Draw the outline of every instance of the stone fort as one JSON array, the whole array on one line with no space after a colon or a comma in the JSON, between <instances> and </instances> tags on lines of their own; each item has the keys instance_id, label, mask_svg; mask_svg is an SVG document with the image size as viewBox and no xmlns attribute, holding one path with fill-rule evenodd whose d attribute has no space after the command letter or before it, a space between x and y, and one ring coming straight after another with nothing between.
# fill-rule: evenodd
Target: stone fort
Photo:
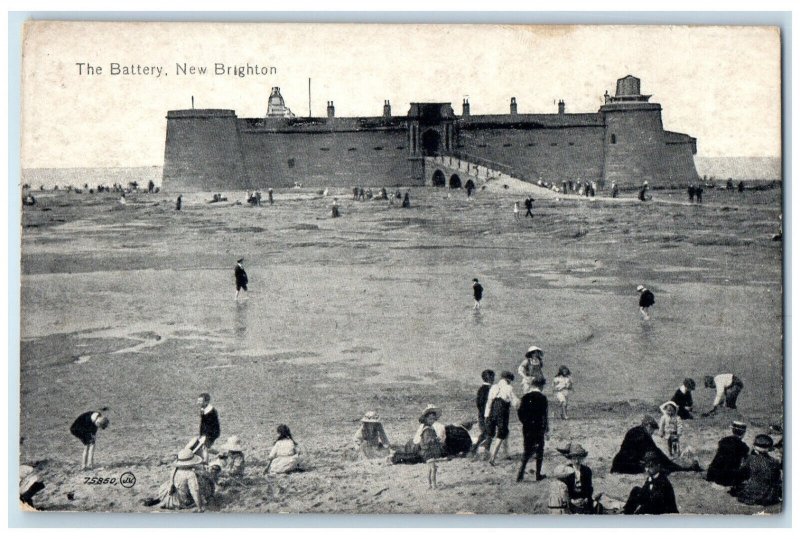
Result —
<instances>
[{"instance_id":1,"label":"stone fort","mask_svg":"<svg viewBox=\"0 0 800 539\"><path fill-rule=\"evenodd\" d=\"M620 188L637 186L647 179L651 186L683 185L699 180L693 157L697 149L695 137L663 129L660 104L650 102L650 95L641 95L639 79L631 75L617 80L615 95L605 94L605 103L594 113L567 113L565 102L559 101L556 114L518 114L516 99L512 97L507 114L471 115L469 100L463 99L461 115L456 115L450 103L411 103L406 115L393 116L389 101L384 101L382 116L337 118L333 101L328 101L326 117L297 117L286 106L278 88L272 88L264 118L238 118L234 110L204 108L168 111L162 188L174 192L238 190L290 187L294 186L381 187L431 185L461 187L459 176L446 177L433 163L442 157L483 168L490 175L495 171L530 182L595 181L601 188L615 181Z\"/></svg>"}]
</instances>

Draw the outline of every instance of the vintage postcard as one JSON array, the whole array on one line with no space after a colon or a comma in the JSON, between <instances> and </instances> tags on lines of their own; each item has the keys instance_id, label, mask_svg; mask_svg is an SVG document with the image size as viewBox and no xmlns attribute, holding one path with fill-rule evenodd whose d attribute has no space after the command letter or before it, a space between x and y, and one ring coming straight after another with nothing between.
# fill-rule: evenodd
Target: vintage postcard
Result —
<instances>
[{"instance_id":1,"label":"vintage postcard","mask_svg":"<svg viewBox=\"0 0 800 539\"><path fill-rule=\"evenodd\" d=\"M784 359L780 29L766 26L596 26L39 22L24 27L21 130L20 505L30 511L396 514L558 514L567 523L580 514L777 515L783 507Z\"/></svg>"}]
</instances>

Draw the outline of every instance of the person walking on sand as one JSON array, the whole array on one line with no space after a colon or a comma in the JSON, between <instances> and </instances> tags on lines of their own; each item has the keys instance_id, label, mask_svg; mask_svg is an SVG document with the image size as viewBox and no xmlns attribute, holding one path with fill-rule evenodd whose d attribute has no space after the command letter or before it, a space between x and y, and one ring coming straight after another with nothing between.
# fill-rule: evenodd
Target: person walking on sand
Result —
<instances>
[{"instance_id":1,"label":"person walking on sand","mask_svg":"<svg viewBox=\"0 0 800 539\"><path fill-rule=\"evenodd\" d=\"M474 304L474 310L480 310L480 303L482 299L483 293L483 288L478 279L474 277L473 282L473 295L475 303Z\"/></svg>"},{"instance_id":2,"label":"person walking on sand","mask_svg":"<svg viewBox=\"0 0 800 539\"><path fill-rule=\"evenodd\" d=\"M617 182L612 182L611 187L611 194L612 198L617 198L619 194L619 189L616 183Z\"/></svg>"},{"instance_id":3,"label":"person walking on sand","mask_svg":"<svg viewBox=\"0 0 800 539\"><path fill-rule=\"evenodd\" d=\"M270 188L268 190L268 200L270 205L273 205L274 201L273 196L273 190L274 189Z\"/></svg>"},{"instance_id":4,"label":"person walking on sand","mask_svg":"<svg viewBox=\"0 0 800 539\"><path fill-rule=\"evenodd\" d=\"M480 433L478 439L472 449L472 453L477 456L479 450L487 442L491 441L488 435L486 420L484 413L486 409L489 392L495 381L495 372L489 368L481 372L482 384L477 392L476 399L476 403L478 411L478 422Z\"/></svg>"},{"instance_id":5,"label":"person walking on sand","mask_svg":"<svg viewBox=\"0 0 800 539\"><path fill-rule=\"evenodd\" d=\"M567 413L569 393L571 393L573 385L572 383L571 372L567 366L563 365L559 367L558 374L553 378L555 395L558 402L559 402L561 419L566 420L568 419Z\"/></svg>"},{"instance_id":6,"label":"person walking on sand","mask_svg":"<svg viewBox=\"0 0 800 539\"><path fill-rule=\"evenodd\" d=\"M77 417L70 427L70 433L76 437L82 442L84 446L80 470L91 470L94 466L94 454L96 439L98 428L105 430L111 422L99 412L93 411L89 411L83 413Z\"/></svg>"},{"instance_id":7,"label":"person walking on sand","mask_svg":"<svg viewBox=\"0 0 800 539\"><path fill-rule=\"evenodd\" d=\"M489 463L494 467L496 458L501 446L507 447L507 439L509 432L510 407L519 408L520 401L514 392L511 384L515 378L511 372L503 371L499 381L490 388L484 413L487 425L488 436L492 439L489 452Z\"/></svg>"},{"instance_id":8,"label":"person walking on sand","mask_svg":"<svg viewBox=\"0 0 800 539\"><path fill-rule=\"evenodd\" d=\"M692 391L694 391L696 386L694 380L690 378L686 378L681 386L676 391L671 400L678 406L678 415L682 420L693 419L693 404Z\"/></svg>"},{"instance_id":9,"label":"person walking on sand","mask_svg":"<svg viewBox=\"0 0 800 539\"><path fill-rule=\"evenodd\" d=\"M200 419L199 436L191 448L195 454L200 453L203 463L208 463L208 451L219 437L221 433L219 418L217 411L211 404L211 396L207 393L202 393L198 396L197 403L201 410Z\"/></svg>"},{"instance_id":10,"label":"person walking on sand","mask_svg":"<svg viewBox=\"0 0 800 539\"><path fill-rule=\"evenodd\" d=\"M176 200L176 205L175 207L176 211L180 211L182 208L182 194L179 194Z\"/></svg>"},{"instance_id":11,"label":"person walking on sand","mask_svg":"<svg viewBox=\"0 0 800 539\"><path fill-rule=\"evenodd\" d=\"M529 217L533 218L534 216L532 212L534 199L532 198L528 198L525 200L525 204L526 212L525 217Z\"/></svg>"},{"instance_id":12,"label":"person walking on sand","mask_svg":"<svg viewBox=\"0 0 800 539\"><path fill-rule=\"evenodd\" d=\"M647 195L648 187L649 189L648 181L644 181L639 191L638 198L640 201L644 201L649 200L650 197Z\"/></svg>"},{"instance_id":13,"label":"person walking on sand","mask_svg":"<svg viewBox=\"0 0 800 539\"><path fill-rule=\"evenodd\" d=\"M237 301L241 290L247 291L248 277L246 272L243 266L243 262L244 258L237 259L237 264L235 268L236 297Z\"/></svg>"},{"instance_id":14,"label":"person walking on sand","mask_svg":"<svg viewBox=\"0 0 800 539\"><path fill-rule=\"evenodd\" d=\"M737 376L729 373L712 376L704 376L704 384L706 388L715 389L716 393L712 407L709 411L702 414L702 417L707 417L715 413L717 409L724 406L731 409L736 409L738 396L743 388L743 383Z\"/></svg>"},{"instance_id":15,"label":"person walking on sand","mask_svg":"<svg viewBox=\"0 0 800 539\"><path fill-rule=\"evenodd\" d=\"M650 316L649 309L654 305L655 301L654 294L643 285L638 285L637 290L640 295L639 300L639 308L642 318L646 321L650 320Z\"/></svg>"},{"instance_id":16,"label":"person walking on sand","mask_svg":"<svg viewBox=\"0 0 800 539\"><path fill-rule=\"evenodd\" d=\"M723 486L732 487L740 484L747 478L744 463L748 456L750 449L743 440L747 428L745 423L738 421L733 421L731 425L731 435L724 437L719 441L716 453L707 471L706 480Z\"/></svg>"},{"instance_id":17,"label":"person walking on sand","mask_svg":"<svg viewBox=\"0 0 800 539\"><path fill-rule=\"evenodd\" d=\"M519 218L519 214L520 210L518 201L516 201L514 202L513 211L515 220L518 220Z\"/></svg>"},{"instance_id":18,"label":"person walking on sand","mask_svg":"<svg viewBox=\"0 0 800 539\"><path fill-rule=\"evenodd\" d=\"M331 209L331 212L332 218L337 218L340 216L337 199L338 198L334 197Z\"/></svg>"},{"instance_id":19,"label":"person walking on sand","mask_svg":"<svg viewBox=\"0 0 800 539\"><path fill-rule=\"evenodd\" d=\"M409 192L406 192L403 199L402 204L402 208L410 208L410 197Z\"/></svg>"},{"instance_id":20,"label":"person walking on sand","mask_svg":"<svg viewBox=\"0 0 800 539\"><path fill-rule=\"evenodd\" d=\"M545 440L549 433L548 416L548 401L542 390L545 384L545 378L540 375L536 375L532 378L530 391L522 397L517 413L522 426L524 451L521 463L517 476L517 482L523 481L528 461L533 457L535 461L535 480L540 481L545 477L541 472L542 468Z\"/></svg>"}]
</instances>

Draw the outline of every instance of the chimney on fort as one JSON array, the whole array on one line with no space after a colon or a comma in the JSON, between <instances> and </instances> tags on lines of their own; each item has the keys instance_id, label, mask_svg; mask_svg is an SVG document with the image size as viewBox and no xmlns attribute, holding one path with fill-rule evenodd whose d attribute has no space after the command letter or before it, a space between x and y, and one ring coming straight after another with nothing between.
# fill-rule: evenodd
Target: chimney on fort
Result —
<instances>
[{"instance_id":1,"label":"chimney on fort","mask_svg":"<svg viewBox=\"0 0 800 539\"><path fill-rule=\"evenodd\" d=\"M390 118L391 116L391 108L389 99L384 101L383 112L383 117L386 118Z\"/></svg>"},{"instance_id":2,"label":"chimney on fort","mask_svg":"<svg viewBox=\"0 0 800 539\"><path fill-rule=\"evenodd\" d=\"M330 118L334 118L335 114L334 102L332 101L328 101L327 104L327 117Z\"/></svg>"},{"instance_id":3,"label":"chimney on fort","mask_svg":"<svg viewBox=\"0 0 800 539\"><path fill-rule=\"evenodd\" d=\"M558 103L558 114L564 114L565 112L565 103L563 100L559 100Z\"/></svg>"},{"instance_id":4,"label":"chimney on fort","mask_svg":"<svg viewBox=\"0 0 800 539\"><path fill-rule=\"evenodd\" d=\"M466 118L470 116L470 105L467 98L463 98L462 109L462 116Z\"/></svg>"},{"instance_id":5,"label":"chimney on fort","mask_svg":"<svg viewBox=\"0 0 800 539\"><path fill-rule=\"evenodd\" d=\"M517 104L516 99L515 97L511 97L510 106L510 114L512 115L516 115L517 113Z\"/></svg>"}]
</instances>

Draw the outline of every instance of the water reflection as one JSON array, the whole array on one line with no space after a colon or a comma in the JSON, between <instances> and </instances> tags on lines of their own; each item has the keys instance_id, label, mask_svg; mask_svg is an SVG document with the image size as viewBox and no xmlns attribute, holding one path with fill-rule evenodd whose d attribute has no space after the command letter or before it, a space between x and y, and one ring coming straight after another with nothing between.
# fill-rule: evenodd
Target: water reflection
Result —
<instances>
[{"instance_id":1,"label":"water reflection","mask_svg":"<svg viewBox=\"0 0 800 539\"><path fill-rule=\"evenodd\" d=\"M238 341L244 341L247 336L247 324L248 300L240 300L236 302L234 318L233 334Z\"/></svg>"}]
</instances>

